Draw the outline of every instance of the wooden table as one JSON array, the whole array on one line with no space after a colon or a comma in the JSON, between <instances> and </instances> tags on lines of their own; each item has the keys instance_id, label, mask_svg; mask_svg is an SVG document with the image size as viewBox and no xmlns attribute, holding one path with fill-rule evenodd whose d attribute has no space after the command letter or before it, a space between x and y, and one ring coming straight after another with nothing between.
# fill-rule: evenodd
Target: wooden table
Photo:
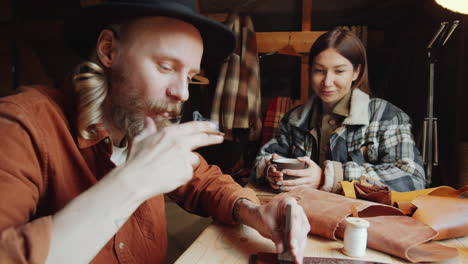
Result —
<instances>
[{"instance_id":1,"label":"wooden table","mask_svg":"<svg viewBox=\"0 0 468 264\"><path fill-rule=\"evenodd\" d=\"M214 263L231 264L248 264L250 255L260 252L275 252L275 247L272 241L263 237L255 230L245 225L233 226L229 226L213 222L201 234L183 254L179 258L176 262L178 264L191 264L195 263L206 264ZM351 258L342 253L343 244L342 240L335 241L315 236L309 236L305 252L305 257L318 257ZM468 264L468 237L433 242L457 248L460 257L442 262L445 264ZM367 249L366 256L354 259L367 260L388 263L410 263L399 258L371 249ZM269 200L268 194L268 190L260 190L253 188L257 192L257 196L264 202Z\"/></svg>"},{"instance_id":2,"label":"wooden table","mask_svg":"<svg viewBox=\"0 0 468 264\"><path fill-rule=\"evenodd\" d=\"M218 263L227 264L245 264L249 263L249 256L261 252L275 252L275 247L272 241L263 237L255 230L245 225L233 226L229 226L213 222L208 226L184 253L179 258L175 263L178 264L192 264L196 263L203 264ZM351 258L342 253L343 242L341 240L335 241L309 235L307 245L305 251L305 256L313 257ZM457 248L459 252L459 258L442 262L445 264L464 264L468 263L468 236L463 238L453 239L431 243L438 243ZM388 263L410 263L403 260L372 249L367 249L366 256L354 259L367 260Z\"/></svg>"}]
</instances>

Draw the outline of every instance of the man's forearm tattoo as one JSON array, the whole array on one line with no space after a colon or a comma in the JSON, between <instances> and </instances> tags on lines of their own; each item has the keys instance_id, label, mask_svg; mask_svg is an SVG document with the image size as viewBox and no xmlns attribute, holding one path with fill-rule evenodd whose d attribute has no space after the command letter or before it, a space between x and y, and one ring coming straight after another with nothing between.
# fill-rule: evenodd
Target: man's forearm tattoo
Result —
<instances>
[{"instance_id":1,"label":"man's forearm tattoo","mask_svg":"<svg viewBox=\"0 0 468 264\"><path fill-rule=\"evenodd\" d=\"M235 203L233 210L233 217L234 221L240 223L240 203L244 201L242 200L247 200L244 198L240 198L242 199L238 199Z\"/></svg>"}]
</instances>

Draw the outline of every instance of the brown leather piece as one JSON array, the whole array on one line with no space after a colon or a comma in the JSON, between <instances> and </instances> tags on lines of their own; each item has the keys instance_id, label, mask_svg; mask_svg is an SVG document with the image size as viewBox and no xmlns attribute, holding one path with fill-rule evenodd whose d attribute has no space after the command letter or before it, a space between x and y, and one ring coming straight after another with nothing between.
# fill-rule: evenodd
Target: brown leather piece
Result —
<instances>
[{"instance_id":1,"label":"brown leather piece","mask_svg":"<svg viewBox=\"0 0 468 264\"><path fill-rule=\"evenodd\" d=\"M388 186L383 187L375 185L368 186L358 183L354 183L354 187L357 200L358 199L360 199L374 202L389 205L391 205L392 198L391 197L391 192Z\"/></svg>"},{"instance_id":2,"label":"brown leather piece","mask_svg":"<svg viewBox=\"0 0 468 264\"><path fill-rule=\"evenodd\" d=\"M440 240L458 237L468 236L468 200L464 199L447 197L427 196L419 196L411 202L418 208L413 215L413 218L417 219L422 222L426 223L439 233L433 240Z\"/></svg>"},{"instance_id":3,"label":"brown leather piece","mask_svg":"<svg viewBox=\"0 0 468 264\"><path fill-rule=\"evenodd\" d=\"M402 211L396 208L390 206L367 201L349 198L344 196L305 187L298 187L289 192L288 194L294 197L303 208L307 215L311 228L310 233L331 239L336 240L335 232L340 223L348 216L352 214L352 206L355 206L358 212L360 217L368 217L386 215L405 215Z\"/></svg>"},{"instance_id":4,"label":"brown leather piece","mask_svg":"<svg viewBox=\"0 0 468 264\"><path fill-rule=\"evenodd\" d=\"M395 202L394 206L397 208L398 208L404 212L405 214L406 215L411 216L417 208L415 205L410 202L403 201L401 202Z\"/></svg>"},{"instance_id":5,"label":"brown leather piece","mask_svg":"<svg viewBox=\"0 0 468 264\"><path fill-rule=\"evenodd\" d=\"M468 185L465 186L457 190L450 187L444 186L436 188L435 190L429 193L429 195L434 196L453 197L458 197L463 194L463 193L468 191Z\"/></svg>"},{"instance_id":6,"label":"brown leather piece","mask_svg":"<svg viewBox=\"0 0 468 264\"><path fill-rule=\"evenodd\" d=\"M446 261L448 260L456 258L459 254L456 248L449 247L434 243L425 243L414 246L407 252L408 256L408 259L414 262L438 262L436 263L442 262L451 263L451 261Z\"/></svg>"},{"instance_id":7,"label":"brown leather piece","mask_svg":"<svg viewBox=\"0 0 468 264\"><path fill-rule=\"evenodd\" d=\"M330 264L379 264L382 262L377 262L367 261L352 259L328 258L314 257L304 257L303 264L313 264L317 263ZM277 258L278 254L272 253L261 252L256 255L251 255L249 262L249 264L281 264Z\"/></svg>"},{"instance_id":8,"label":"brown leather piece","mask_svg":"<svg viewBox=\"0 0 468 264\"><path fill-rule=\"evenodd\" d=\"M463 199L468 199L468 191L465 191L459 195L458 198Z\"/></svg>"},{"instance_id":9,"label":"brown leather piece","mask_svg":"<svg viewBox=\"0 0 468 264\"><path fill-rule=\"evenodd\" d=\"M354 199L343 196L304 187L300 187L289 192L298 202L303 208L308 218L311 228L310 233L331 239L342 238L344 234L344 219L351 214L351 207L355 206L360 217L364 218L370 222L370 226L368 230L368 247L415 262L426 261L440 261L456 257L459 253L456 249L436 244L427 245L422 244L437 236L437 232L429 226L416 219L404 215L402 211L396 208L390 206L367 201Z\"/></svg>"}]
</instances>

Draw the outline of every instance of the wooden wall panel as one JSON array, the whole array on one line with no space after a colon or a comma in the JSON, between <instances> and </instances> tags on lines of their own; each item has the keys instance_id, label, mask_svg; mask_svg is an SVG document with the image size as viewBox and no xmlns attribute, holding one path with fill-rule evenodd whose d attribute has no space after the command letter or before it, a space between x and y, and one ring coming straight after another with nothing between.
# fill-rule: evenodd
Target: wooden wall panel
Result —
<instances>
[{"instance_id":1,"label":"wooden wall panel","mask_svg":"<svg viewBox=\"0 0 468 264\"><path fill-rule=\"evenodd\" d=\"M322 31L315 31L313 32L257 32L256 34L257 38L258 52L264 53L271 52L275 52L289 44L299 53L308 53L311 46L319 36L326 32Z\"/></svg>"},{"instance_id":2,"label":"wooden wall panel","mask_svg":"<svg viewBox=\"0 0 468 264\"><path fill-rule=\"evenodd\" d=\"M47 70L37 53L32 46L22 44L19 50L20 59L18 67L19 71L19 84L22 85L41 84L50 85L54 85L53 81L47 73Z\"/></svg>"},{"instance_id":3,"label":"wooden wall panel","mask_svg":"<svg viewBox=\"0 0 468 264\"><path fill-rule=\"evenodd\" d=\"M16 29L19 42L20 41L27 41L50 40L63 40L63 21L59 20L51 19L46 20L32 19L24 19L17 22Z\"/></svg>"},{"instance_id":4,"label":"wooden wall panel","mask_svg":"<svg viewBox=\"0 0 468 264\"><path fill-rule=\"evenodd\" d=\"M311 31L311 14L310 16L312 9L312 0L302 0L302 31Z\"/></svg>"},{"instance_id":5,"label":"wooden wall panel","mask_svg":"<svg viewBox=\"0 0 468 264\"><path fill-rule=\"evenodd\" d=\"M321 35L326 31L298 31L296 32L256 32L257 44L258 47L257 52L262 53L275 52L289 44L289 45L293 46L296 51L300 53L308 53L311 46L314 41ZM204 14L211 18L220 22L226 21L227 17L227 13L215 13L211 14Z\"/></svg>"},{"instance_id":6,"label":"wooden wall panel","mask_svg":"<svg viewBox=\"0 0 468 264\"><path fill-rule=\"evenodd\" d=\"M38 84L36 83L46 84L54 86L62 86L64 77L72 70L74 65L78 62L77 58L67 46L63 39L63 21L58 19L45 19L29 18L20 20L16 22L17 41L17 48L19 56L18 65L18 79L19 85Z\"/></svg>"},{"instance_id":7,"label":"wooden wall panel","mask_svg":"<svg viewBox=\"0 0 468 264\"><path fill-rule=\"evenodd\" d=\"M8 21L12 19L13 17L13 15L12 0L0 0L0 22L3 21Z\"/></svg>"},{"instance_id":8,"label":"wooden wall panel","mask_svg":"<svg viewBox=\"0 0 468 264\"><path fill-rule=\"evenodd\" d=\"M459 61L461 69L461 73L459 76L459 86L458 84L459 92L458 97L460 101L460 119L456 122L460 122L460 126L459 131L461 135L461 140L468 143L468 103L466 102L468 98L468 24L468 15L465 15L461 23L458 34L460 34L460 47L458 51Z\"/></svg>"},{"instance_id":9,"label":"wooden wall panel","mask_svg":"<svg viewBox=\"0 0 468 264\"><path fill-rule=\"evenodd\" d=\"M94 5L104 2L103 0L80 0L80 3L81 7L85 7Z\"/></svg>"},{"instance_id":10,"label":"wooden wall panel","mask_svg":"<svg viewBox=\"0 0 468 264\"><path fill-rule=\"evenodd\" d=\"M461 142L459 146L459 154L460 158L459 173L460 173L458 185L457 187L461 187L467 185L468 185L468 142Z\"/></svg>"},{"instance_id":11,"label":"wooden wall panel","mask_svg":"<svg viewBox=\"0 0 468 264\"><path fill-rule=\"evenodd\" d=\"M12 69L13 65L13 51L11 41L3 39L0 39L0 97L10 94L14 92L13 88L14 82Z\"/></svg>"},{"instance_id":12,"label":"wooden wall panel","mask_svg":"<svg viewBox=\"0 0 468 264\"><path fill-rule=\"evenodd\" d=\"M308 61L309 61L308 55L303 55L301 58L301 96L299 101L294 103L296 104L294 105L302 104L306 103L308 101L309 97L309 88L310 86Z\"/></svg>"}]
</instances>

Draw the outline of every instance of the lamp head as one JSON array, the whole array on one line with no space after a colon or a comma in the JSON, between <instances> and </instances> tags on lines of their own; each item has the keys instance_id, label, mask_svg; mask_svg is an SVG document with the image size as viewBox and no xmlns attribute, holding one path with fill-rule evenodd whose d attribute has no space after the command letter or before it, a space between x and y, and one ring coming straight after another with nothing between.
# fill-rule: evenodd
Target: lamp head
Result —
<instances>
[{"instance_id":1,"label":"lamp head","mask_svg":"<svg viewBox=\"0 0 468 264\"><path fill-rule=\"evenodd\" d=\"M468 1L466 0L435 0L435 2L439 4L441 6L451 11L464 14L468 14Z\"/></svg>"}]
</instances>

